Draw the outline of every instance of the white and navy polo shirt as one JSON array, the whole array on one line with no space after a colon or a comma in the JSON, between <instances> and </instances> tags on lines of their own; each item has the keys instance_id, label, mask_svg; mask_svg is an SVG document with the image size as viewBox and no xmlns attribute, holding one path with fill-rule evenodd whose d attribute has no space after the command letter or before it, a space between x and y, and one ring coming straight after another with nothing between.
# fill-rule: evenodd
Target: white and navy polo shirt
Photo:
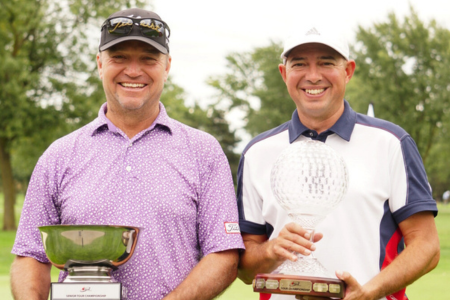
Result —
<instances>
[{"instance_id":1,"label":"white and navy polo shirt","mask_svg":"<svg viewBox=\"0 0 450 300\"><path fill-rule=\"evenodd\" d=\"M337 208L318 225L315 232L323 232L324 238L316 244L317 248L315 254L332 275L337 270L348 271L362 284L366 283L390 263L404 248L403 238L398 224L412 215L422 211L431 211L437 216L437 207L432 195L421 157L413 140L408 133L393 123L356 113L345 100L344 113L330 129L320 134L307 128L300 121L296 110L293 114L291 120L271 130L259 135L248 144L241 157L238 172L238 202L241 232L260 235L264 234L273 240L290 220L283 208L278 204L271 190L270 177L272 166L282 150L295 141L308 139L319 140L326 143L342 156L347 166L349 175L349 185L347 193ZM292 296L261 294L261 299L293 299ZM407 299L404 290L382 299Z\"/></svg>"}]
</instances>

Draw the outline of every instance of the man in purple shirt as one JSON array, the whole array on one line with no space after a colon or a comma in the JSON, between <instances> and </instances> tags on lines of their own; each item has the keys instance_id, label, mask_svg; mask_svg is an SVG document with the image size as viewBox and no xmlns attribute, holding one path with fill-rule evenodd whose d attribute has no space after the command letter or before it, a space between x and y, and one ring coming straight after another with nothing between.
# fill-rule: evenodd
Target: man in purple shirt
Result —
<instances>
[{"instance_id":1,"label":"man in purple shirt","mask_svg":"<svg viewBox=\"0 0 450 300\"><path fill-rule=\"evenodd\" d=\"M38 226L60 224L97 224L134 226L142 228L138 245L131 260L112 275L128 289L128 300L169 299L210 299L221 293L237 276L238 250L244 247L237 225L238 215L230 169L226 158L219 144L212 136L171 119L159 99L169 72L171 61L168 44L169 28L156 13L138 9L130 9L114 13L103 24L97 62L107 101L101 108L97 118L91 123L53 143L37 163L29 185L15 242L12 252L17 255L11 269L12 292L16 300L48 299L51 267L43 249ZM61 272L60 281L66 275Z\"/></svg>"}]
</instances>

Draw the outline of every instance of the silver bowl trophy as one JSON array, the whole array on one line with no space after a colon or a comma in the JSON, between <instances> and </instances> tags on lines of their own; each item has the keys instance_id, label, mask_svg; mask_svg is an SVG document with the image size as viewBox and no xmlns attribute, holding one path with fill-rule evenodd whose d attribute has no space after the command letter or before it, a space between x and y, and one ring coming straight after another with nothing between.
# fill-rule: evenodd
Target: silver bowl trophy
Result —
<instances>
[{"instance_id":1,"label":"silver bowl trophy","mask_svg":"<svg viewBox=\"0 0 450 300\"><path fill-rule=\"evenodd\" d=\"M69 299L76 300L96 299L123 300L127 299L127 290L111 276L111 271L115 270L130 259L134 251L140 229L136 227L126 226L94 225L53 225L39 227L45 251L48 259L56 267L69 273L62 283L52 283L50 289L51 293L50 300L57 300Z\"/></svg>"},{"instance_id":2,"label":"silver bowl trophy","mask_svg":"<svg viewBox=\"0 0 450 300\"><path fill-rule=\"evenodd\" d=\"M308 140L293 143L280 154L273 166L270 179L272 190L278 202L287 212L290 218L311 233L311 241L314 235L315 228L340 202L347 190L348 180L347 168L343 160L333 149L322 142ZM296 253L298 259L294 262L288 259L271 274L257 274L253 282L254 292L300 295L306 295L340 299L344 297L345 287L344 282L338 279L325 268L313 255L306 256Z\"/></svg>"}]
</instances>

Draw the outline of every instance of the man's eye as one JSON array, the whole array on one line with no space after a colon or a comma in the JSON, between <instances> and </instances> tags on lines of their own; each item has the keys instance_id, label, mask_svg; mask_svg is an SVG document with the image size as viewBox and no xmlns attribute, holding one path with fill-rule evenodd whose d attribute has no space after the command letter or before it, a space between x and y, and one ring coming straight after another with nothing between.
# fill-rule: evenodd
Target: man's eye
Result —
<instances>
[{"instance_id":1,"label":"man's eye","mask_svg":"<svg viewBox=\"0 0 450 300\"><path fill-rule=\"evenodd\" d=\"M158 60L154 57L152 56L146 56L148 57L143 57L143 61L149 63L153 63Z\"/></svg>"}]
</instances>

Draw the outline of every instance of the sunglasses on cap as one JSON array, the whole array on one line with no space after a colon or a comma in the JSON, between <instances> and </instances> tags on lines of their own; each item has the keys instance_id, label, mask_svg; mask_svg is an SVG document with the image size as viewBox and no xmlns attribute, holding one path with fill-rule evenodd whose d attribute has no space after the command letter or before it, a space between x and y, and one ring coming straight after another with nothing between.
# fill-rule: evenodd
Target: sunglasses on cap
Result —
<instances>
[{"instance_id":1,"label":"sunglasses on cap","mask_svg":"<svg viewBox=\"0 0 450 300\"><path fill-rule=\"evenodd\" d=\"M140 19L136 19L125 17L114 17L116 18L107 19L102 25L102 29L105 27L108 33L112 35L121 36L125 36L130 34L133 28L133 24L139 27L142 36L152 38L159 38L164 36L164 34L167 39L170 35L170 29L166 23L162 21L156 19L148 18Z\"/></svg>"}]
</instances>

